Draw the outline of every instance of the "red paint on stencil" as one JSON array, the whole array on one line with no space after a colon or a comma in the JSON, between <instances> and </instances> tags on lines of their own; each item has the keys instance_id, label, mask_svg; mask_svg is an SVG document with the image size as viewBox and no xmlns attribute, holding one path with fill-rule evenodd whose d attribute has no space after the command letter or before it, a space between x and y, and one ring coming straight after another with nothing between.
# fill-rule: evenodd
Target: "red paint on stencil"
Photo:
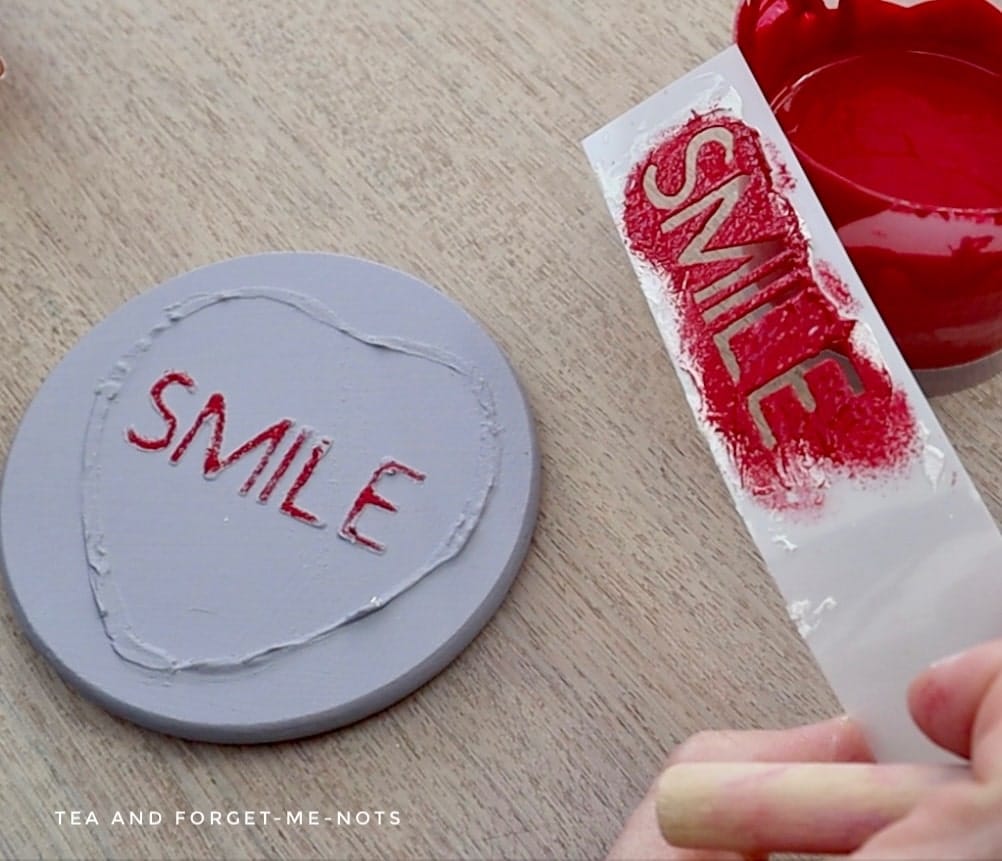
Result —
<instances>
[{"instance_id":1,"label":"red paint on stencil","mask_svg":"<svg viewBox=\"0 0 1002 861\"><path fill-rule=\"evenodd\" d=\"M702 397L704 418L724 440L743 487L767 507L783 510L815 507L823 502L827 479L835 472L861 480L901 468L916 453L917 425L904 393L895 387L886 369L856 345L850 293L832 270L814 267L796 212L783 194L781 176L773 171L756 131L727 114L696 116L671 134L634 168L627 183L623 218L631 250L655 268L678 315L682 348Z\"/></svg>"},{"instance_id":2,"label":"red paint on stencil","mask_svg":"<svg viewBox=\"0 0 1002 861\"><path fill-rule=\"evenodd\" d=\"M849 315L858 313L860 309L859 301L852 295L847 286L833 266L824 261L815 261L814 267L816 271L821 285L825 291L842 313Z\"/></svg>"},{"instance_id":3,"label":"red paint on stencil","mask_svg":"<svg viewBox=\"0 0 1002 861\"><path fill-rule=\"evenodd\" d=\"M895 0L841 0L833 9L818 0L743 0L736 21L736 38L875 304L911 367L925 369L964 364L1002 350L1002 162L996 156L1002 137L1002 8L996 0L935 0L906 6Z\"/></svg>"}]
</instances>

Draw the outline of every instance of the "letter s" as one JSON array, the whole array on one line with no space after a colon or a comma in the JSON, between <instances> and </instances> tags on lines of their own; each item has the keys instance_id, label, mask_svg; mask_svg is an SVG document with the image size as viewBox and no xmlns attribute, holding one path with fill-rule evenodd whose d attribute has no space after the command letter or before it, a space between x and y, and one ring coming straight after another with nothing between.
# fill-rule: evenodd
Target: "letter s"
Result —
<instances>
[{"instance_id":1,"label":"letter s","mask_svg":"<svg viewBox=\"0 0 1002 861\"><path fill-rule=\"evenodd\" d=\"M163 393L168 386L176 384L181 385L192 393L195 389L195 382L190 376L183 372L170 371L166 373L154 383L150 390L150 395L155 411L162 417L166 424L166 432L160 439L153 439L141 436L134 428L127 428L126 437L129 443L144 451L155 451L164 449L170 446L177 428L177 417L163 401Z\"/></svg>"}]
</instances>

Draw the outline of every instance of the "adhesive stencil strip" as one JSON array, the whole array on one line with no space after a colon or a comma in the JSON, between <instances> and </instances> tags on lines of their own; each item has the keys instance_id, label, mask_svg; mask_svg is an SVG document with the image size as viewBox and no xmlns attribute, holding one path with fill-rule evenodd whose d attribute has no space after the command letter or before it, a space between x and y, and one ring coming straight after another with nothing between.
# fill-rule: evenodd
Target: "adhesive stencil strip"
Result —
<instances>
[{"instance_id":1,"label":"adhesive stencil strip","mask_svg":"<svg viewBox=\"0 0 1002 861\"><path fill-rule=\"evenodd\" d=\"M999 532L861 283L738 48L732 47L583 141L695 417L748 529L815 657L845 708L863 723L878 759L949 761L914 729L904 701L909 680L932 660L1002 634L1002 543Z\"/></svg>"}]
</instances>

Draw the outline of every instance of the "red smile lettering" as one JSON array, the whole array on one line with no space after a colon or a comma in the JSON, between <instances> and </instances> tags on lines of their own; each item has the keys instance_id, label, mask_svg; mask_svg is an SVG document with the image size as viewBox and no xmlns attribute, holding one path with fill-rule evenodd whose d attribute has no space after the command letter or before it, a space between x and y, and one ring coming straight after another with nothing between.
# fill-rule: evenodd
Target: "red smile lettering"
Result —
<instances>
[{"instance_id":1,"label":"red smile lettering","mask_svg":"<svg viewBox=\"0 0 1002 861\"><path fill-rule=\"evenodd\" d=\"M627 184L623 217L630 249L655 268L678 315L682 347L695 371L705 419L725 441L744 488L771 508L811 507L823 501L817 466L860 477L892 469L907 461L915 449L916 425L904 393L895 388L885 367L858 344L861 325L841 299L849 293L833 274L812 263L809 245L794 209L777 185L757 132L727 115L698 116L671 134L634 167Z\"/></svg>"}]
</instances>

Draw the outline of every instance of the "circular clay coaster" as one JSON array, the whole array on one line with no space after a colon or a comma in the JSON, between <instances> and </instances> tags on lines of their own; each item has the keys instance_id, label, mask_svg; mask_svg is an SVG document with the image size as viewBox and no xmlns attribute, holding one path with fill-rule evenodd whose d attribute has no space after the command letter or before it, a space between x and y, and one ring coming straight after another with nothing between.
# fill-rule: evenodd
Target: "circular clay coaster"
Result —
<instances>
[{"instance_id":1,"label":"circular clay coaster","mask_svg":"<svg viewBox=\"0 0 1002 861\"><path fill-rule=\"evenodd\" d=\"M12 604L33 642L71 685L120 716L159 731L199 740L234 743L275 741L330 730L388 707L436 675L473 639L502 601L528 548L538 501L538 459L532 423L523 393L504 355L480 326L450 299L414 278L376 264L336 255L277 253L226 261L180 276L126 304L88 334L50 375L22 422L9 455L0 500L0 545Z\"/></svg>"}]
</instances>

